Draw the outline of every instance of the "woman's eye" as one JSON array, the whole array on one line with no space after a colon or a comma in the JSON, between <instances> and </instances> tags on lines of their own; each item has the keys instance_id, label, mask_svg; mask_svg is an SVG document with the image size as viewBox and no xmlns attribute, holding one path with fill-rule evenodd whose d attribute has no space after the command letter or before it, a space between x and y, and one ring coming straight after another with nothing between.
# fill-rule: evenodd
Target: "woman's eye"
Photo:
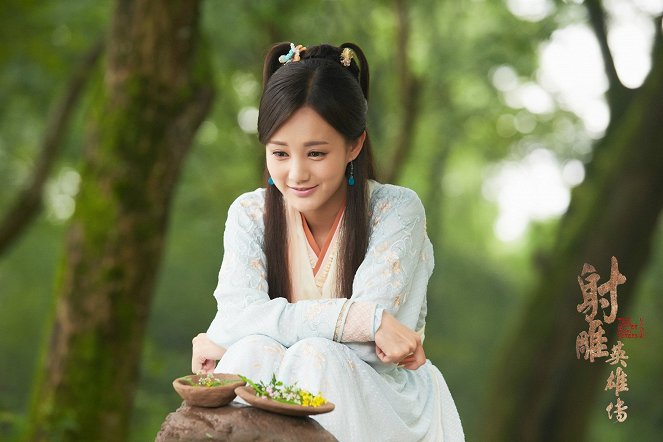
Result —
<instances>
[{"instance_id":1,"label":"woman's eye","mask_svg":"<svg viewBox=\"0 0 663 442\"><path fill-rule=\"evenodd\" d=\"M282 151L274 151L272 154L276 157L287 157L287 153Z\"/></svg>"},{"instance_id":2,"label":"woman's eye","mask_svg":"<svg viewBox=\"0 0 663 442\"><path fill-rule=\"evenodd\" d=\"M324 157L325 153L324 152L312 151L314 152L310 152L309 154L311 157L318 158Z\"/></svg>"}]
</instances>

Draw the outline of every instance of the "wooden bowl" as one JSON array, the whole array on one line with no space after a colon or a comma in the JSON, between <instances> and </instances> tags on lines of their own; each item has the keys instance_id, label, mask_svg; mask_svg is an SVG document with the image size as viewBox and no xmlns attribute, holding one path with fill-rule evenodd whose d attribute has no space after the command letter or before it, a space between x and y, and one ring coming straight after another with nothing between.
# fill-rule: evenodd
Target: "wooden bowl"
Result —
<instances>
[{"instance_id":1,"label":"wooden bowl","mask_svg":"<svg viewBox=\"0 0 663 442\"><path fill-rule=\"evenodd\" d=\"M178 378L173 381L173 386L175 390L186 403L191 406L206 407L210 408L215 407L220 407L228 404L236 397L235 388L245 385L245 382L241 380L238 376L233 374L216 373L212 375L217 379L222 380L235 381L219 386L210 387L198 385L200 378L207 375L191 375Z\"/></svg>"}]
</instances>

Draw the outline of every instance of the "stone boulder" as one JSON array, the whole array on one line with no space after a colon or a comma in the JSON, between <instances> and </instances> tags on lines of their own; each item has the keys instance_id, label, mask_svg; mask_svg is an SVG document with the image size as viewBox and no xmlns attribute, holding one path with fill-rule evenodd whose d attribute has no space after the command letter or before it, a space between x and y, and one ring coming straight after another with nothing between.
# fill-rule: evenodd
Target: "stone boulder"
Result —
<instances>
[{"instance_id":1,"label":"stone boulder","mask_svg":"<svg viewBox=\"0 0 663 442\"><path fill-rule=\"evenodd\" d=\"M221 441L244 442L308 441L336 441L333 435L327 431L316 421L308 417L292 417L268 412L236 402L232 402L227 406L216 408L205 408L189 406L184 402L177 410L166 417L156 438L156 442L187 441Z\"/></svg>"}]
</instances>

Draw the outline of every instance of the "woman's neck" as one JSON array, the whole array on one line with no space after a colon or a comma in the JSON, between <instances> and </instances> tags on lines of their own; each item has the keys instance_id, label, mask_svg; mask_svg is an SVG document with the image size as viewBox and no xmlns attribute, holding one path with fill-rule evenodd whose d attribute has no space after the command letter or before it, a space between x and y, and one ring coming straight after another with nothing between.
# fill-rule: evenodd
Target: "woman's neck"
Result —
<instances>
[{"instance_id":1,"label":"woman's neck","mask_svg":"<svg viewBox=\"0 0 663 442\"><path fill-rule=\"evenodd\" d=\"M336 219L340 212L345 208L346 200L344 197L340 202L340 203L330 207L323 213L319 211L311 213L302 213L303 216L317 244L321 247L324 243L333 227Z\"/></svg>"}]
</instances>

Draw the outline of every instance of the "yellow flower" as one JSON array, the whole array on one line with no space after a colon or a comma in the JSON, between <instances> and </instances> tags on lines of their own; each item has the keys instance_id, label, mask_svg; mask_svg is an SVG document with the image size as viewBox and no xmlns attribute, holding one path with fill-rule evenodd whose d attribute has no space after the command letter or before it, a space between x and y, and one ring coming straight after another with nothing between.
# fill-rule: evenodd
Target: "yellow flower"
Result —
<instances>
[{"instance_id":1,"label":"yellow flower","mask_svg":"<svg viewBox=\"0 0 663 442\"><path fill-rule=\"evenodd\" d=\"M318 407L325 404L327 402L325 398L321 395L314 396L309 392L305 390L300 390L301 404L303 406L307 406Z\"/></svg>"},{"instance_id":2,"label":"yellow flower","mask_svg":"<svg viewBox=\"0 0 663 442\"><path fill-rule=\"evenodd\" d=\"M312 407L318 407L325 404L327 402L325 398L320 395L313 397Z\"/></svg>"}]
</instances>

